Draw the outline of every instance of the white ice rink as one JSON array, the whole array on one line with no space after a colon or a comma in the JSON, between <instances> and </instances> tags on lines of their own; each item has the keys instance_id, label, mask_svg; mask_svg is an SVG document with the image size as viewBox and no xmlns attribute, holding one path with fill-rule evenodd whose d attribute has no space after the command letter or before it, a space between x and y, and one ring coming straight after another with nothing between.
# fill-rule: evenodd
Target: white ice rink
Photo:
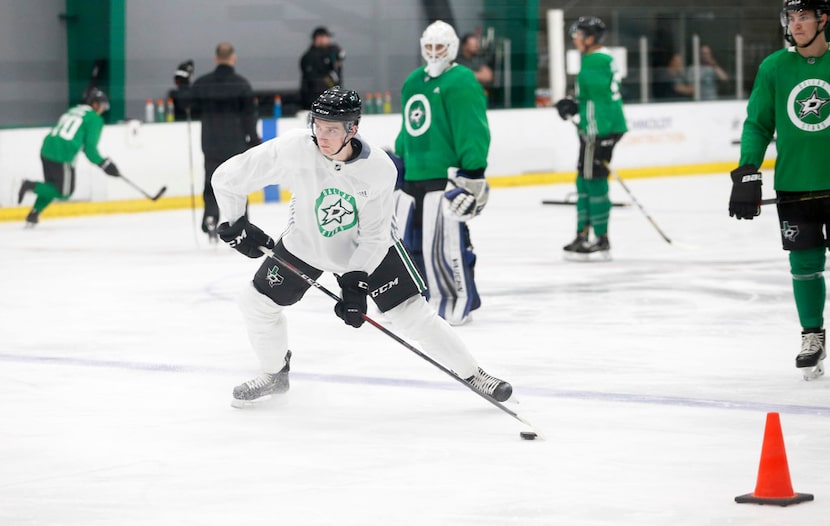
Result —
<instances>
[{"instance_id":1,"label":"white ice rink","mask_svg":"<svg viewBox=\"0 0 830 526\"><path fill-rule=\"evenodd\" d=\"M574 237L574 207L541 205L542 199L563 199L572 185L494 189L487 210L470 224L479 259L477 275L483 303L472 324L457 328L484 368L512 382L520 404L509 406L546 434L544 442L519 440L524 427L368 324L356 331L333 316L331 299L313 289L289 312L292 361L291 392L270 408L240 411L229 406L232 387L258 373L234 298L259 265L224 246L196 245L192 210L43 220L35 230L24 230L21 223L0 223L0 525L477 525L786 526L827 524L830 510L830 377L805 383L793 363L801 342L786 257L779 245L775 211L769 207L753 222L728 218L729 178L722 175L629 180L628 186L675 244L666 244L635 206L612 209L613 262L584 264L563 262L559 248ZM767 412L780 412L794 491L815 494L815 501L788 507L736 504L733 497L754 491ZM284 228L287 204L253 205L250 218L275 236ZM612 181L613 200L630 203L628 195ZM327 274L320 282L336 291L336 282Z\"/></svg>"}]
</instances>

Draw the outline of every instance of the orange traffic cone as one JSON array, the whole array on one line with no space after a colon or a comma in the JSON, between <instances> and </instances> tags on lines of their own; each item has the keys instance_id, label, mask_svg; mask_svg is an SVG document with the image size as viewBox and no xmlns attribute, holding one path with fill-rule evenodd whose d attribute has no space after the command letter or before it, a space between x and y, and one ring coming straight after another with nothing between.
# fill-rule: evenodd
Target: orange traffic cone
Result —
<instances>
[{"instance_id":1,"label":"orange traffic cone","mask_svg":"<svg viewBox=\"0 0 830 526\"><path fill-rule=\"evenodd\" d=\"M767 414L766 424L756 487L754 493L734 497L737 503L775 504L782 506L815 500L813 494L794 493L791 481L781 427L779 413L772 412Z\"/></svg>"}]
</instances>

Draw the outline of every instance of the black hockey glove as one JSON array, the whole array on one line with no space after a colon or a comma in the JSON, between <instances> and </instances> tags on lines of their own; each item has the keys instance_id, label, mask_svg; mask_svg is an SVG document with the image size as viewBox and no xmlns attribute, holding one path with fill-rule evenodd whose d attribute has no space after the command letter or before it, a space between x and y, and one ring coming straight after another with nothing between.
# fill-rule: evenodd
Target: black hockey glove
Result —
<instances>
[{"instance_id":1,"label":"black hockey glove","mask_svg":"<svg viewBox=\"0 0 830 526\"><path fill-rule=\"evenodd\" d=\"M111 159L105 158L99 166L107 175L114 177L119 177L120 173L118 169Z\"/></svg>"},{"instance_id":2,"label":"black hockey glove","mask_svg":"<svg viewBox=\"0 0 830 526\"><path fill-rule=\"evenodd\" d=\"M757 167L752 165L742 165L731 172L731 176L733 183L729 204L729 215L738 219L745 219L750 220L761 213L760 203L762 198L762 177Z\"/></svg>"},{"instance_id":3,"label":"black hockey glove","mask_svg":"<svg viewBox=\"0 0 830 526\"><path fill-rule=\"evenodd\" d=\"M182 63L178 66L174 77L174 81L177 87L186 87L190 85L190 81L194 71L194 64L193 60L189 60Z\"/></svg>"},{"instance_id":4,"label":"black hockey glove","mask_svg":"<svg viewBox=\"0 0 830 526\"><path fill-rule=\"evenodd\" d=\"M276 245L273 239L264 232L258 227L250 223L244 215L231 225L227 222L223 222L218 226L216 231L218 236L231 247L250 258L257 258L263 255L259 248L261 246L272 250Z\"/></svg>"},{"instance_id":5,"label":"black hockey glove","mask_svg":"<svg viewBox=\"0 0 830 526\"><path fill-rule=\"evenodd\" d=\"M579 113L578 104L573 99L569 98L563 98L556 102L555 106L560 116L563 120L567 120L571 117Z\"/></svg>"},{"instance_id":6,"label":"black hockey glove","mask_svg":"<svg viewBox=\"0 0 830 526\"><path fill-rule=\"evenodd\" d=\"M347 324L356 328L360 327L365 321L363 317L367 311L368 277L368 273L361 271L350 271L337 278L342 291L342 299L338 301L334 308L335 314L342 319Z\"/></svg>"}]
</instances>

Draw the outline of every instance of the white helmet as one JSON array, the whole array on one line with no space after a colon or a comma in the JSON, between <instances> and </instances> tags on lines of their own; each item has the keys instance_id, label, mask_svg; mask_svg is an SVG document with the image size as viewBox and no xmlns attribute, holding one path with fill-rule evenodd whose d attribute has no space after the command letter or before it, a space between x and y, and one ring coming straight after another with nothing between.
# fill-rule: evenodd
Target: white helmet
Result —
<instances>
[{"instance_id":1,"label":"white helmet","mask_svg":"<svg viewBox=\"0 0 830 526\"><path fill-rule=\"evenodd\" d=\"M447 70L455 60L459 46L459 39L453 27L445 22L438 20L429 25L424 31L420 40L421 52L422 56L427 64L425 69L428 75L432 77L437 77Z\"/></svg>"}]
</instances>

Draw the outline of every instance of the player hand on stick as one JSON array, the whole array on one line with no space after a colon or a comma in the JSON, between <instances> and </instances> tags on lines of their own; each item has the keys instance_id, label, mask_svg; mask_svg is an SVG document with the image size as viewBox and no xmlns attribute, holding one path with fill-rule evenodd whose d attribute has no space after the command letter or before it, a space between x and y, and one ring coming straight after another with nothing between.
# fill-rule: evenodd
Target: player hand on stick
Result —
<instances>
[{"instance_id":1,"label":"player hand on stick","mask_svg":"<svg viewBox=\"0 0 830 526\"><path fill-rule=\"evenodd\" d=\"M107 175L114 177L119 177L120 173L116 165L109 158L105 158L99 166Z\"/></svg>"},{"instance_id":2,"label":"player hand on stick","mask_svg":"<svg viewBox=\"0 0 830 526\"><path fill-rule=\"evenodd\" d=\"M750 220L761 214L762 182L762 178L761 174L756 166L747 164L739 167L731 172L731 177L733 182L733 186L729 203L729 215L738 219L745 219Z\"/></svg>"},{"instance_id":3,"label":"player hand on stick","mask_svg":"<svg viewBox=\"0 0 830 526\"><path fill-rule=\"evenodd\" d=\"M578 105L574 99L568 98L563 98L556 102L555 106L560 116L563 120L567 120L577 114L578 114L579 110Z\"/></svg>"},{"instance_id":4,"label":"player hand on stick","mask_svg":"<svg viewBox=\"0 0 830 526\"><path fill-rule=\"evenodd\" d=\"M260 247L271 249L275 248L276 244L273 239L264 232L258 227L252 224L243 216L231 225L227 222L223 222L218 226L216 231L219 237L231 247L250 258L257 258L263 255Z\"/></svg>"},{"instance_id":5,"label":"player hand on stick","mask_svg":"<svg viewBox=\"0 0 830 526\"><path fill-rule=\"evenodd\" d=\"M367 312L368 274L362 271L351 271L337 277L337 279L342 291L341 295L342 299L338 301L334 308L335 314L342 319L347 324L356 328L360 327L364 322L364 317Z\"/></svg>"}]
</instances>

